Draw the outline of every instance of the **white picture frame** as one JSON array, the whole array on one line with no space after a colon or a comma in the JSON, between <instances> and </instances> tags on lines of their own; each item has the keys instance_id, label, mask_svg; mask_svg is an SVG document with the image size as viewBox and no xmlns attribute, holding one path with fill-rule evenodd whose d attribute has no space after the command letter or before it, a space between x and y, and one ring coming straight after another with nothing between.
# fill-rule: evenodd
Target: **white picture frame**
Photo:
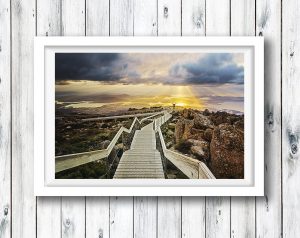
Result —
<instances>
[{"instance_id":1,"label":"white picture frame","mask_svg":"<svg viewBox=\"0 0 300 238\"><path fill-rule=\"evenodd\" d=\"M264 196L264 191L264 58L264 44L263 37L36 37L34 41L34 195L39 196ZM245 70L244 96L245 100L244 104L245 114L245 179L201 179L163 180L145 179L141 180L125 179L110 180L90 179L55 179L54 138L54 116L55 74L54 70L55 62L54 58L55 52L140 52L244 52L246 65Z\"/></svg>"}]
</instances>

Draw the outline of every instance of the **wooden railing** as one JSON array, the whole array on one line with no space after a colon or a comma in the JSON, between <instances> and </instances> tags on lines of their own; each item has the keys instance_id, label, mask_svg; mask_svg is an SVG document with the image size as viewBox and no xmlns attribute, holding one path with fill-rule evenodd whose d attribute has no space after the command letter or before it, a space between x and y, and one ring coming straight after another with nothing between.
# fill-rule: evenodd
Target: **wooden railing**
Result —
<instances>
[{"instance_id":1,"label":"wooden railing","mask_svg":"<svg viewBox=\"0 0 300 238\"><path fill-rule=\"evenodd\" d=\"M72 168L88 163L102 159L107 158L116 144L123 132L127 133L131 133L136 123L140 124L144 121L163 113L165 112L163 111L149 116L140 120L136 117L135 117L133 122L132 123L130 128L128 129L124 127L121 127L116 134L106 149L80 153L64 155L55 157L55 173L63 171Z\"/></svg>"},{"instance_id":2,"label":"wooden railing","mask_svg":"<svg viewBox=\"0 0 300 238\"><path fill-rule=\"evenodd\" d=\"M160 141L161 143L163 153L166 159L168 160L182 172L189 178L192 179L215 179L215 177L211 172L207 166L202 162L174 151L167 149L165 143L161 130L161 126L173 116L168 112L165 112L163 117L159 118L154 121L154 127L157 132L158 132Z\"/></svg>"}]
</instances>

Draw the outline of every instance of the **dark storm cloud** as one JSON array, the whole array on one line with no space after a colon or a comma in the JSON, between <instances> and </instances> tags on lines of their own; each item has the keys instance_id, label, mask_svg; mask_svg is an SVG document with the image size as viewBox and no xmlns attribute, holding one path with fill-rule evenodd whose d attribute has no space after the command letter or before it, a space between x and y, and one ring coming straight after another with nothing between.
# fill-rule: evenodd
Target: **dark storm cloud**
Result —
<instances>
[{"instance_id":1,"label":"dark storm cloud","mask_svg":"<svg viewBox=\"0 0 300 238\"><path fill-rule=\"evenodd\" d=\"M195 62L180 64L173 66L170 71L170 75L174 77L180 78L184 78L184 83L191 84L223 84L227 83L244 84L244 68L241 66L239 66L234 62L233 55L228 53L222 53L218 54L212 53L206 55L202 58Z\"/></svg>"},{"instance_id":2,"label":"dark storm cloud","mask_svg":"<svg viewBox=\"0 0 300 238\"><path fill-rule=\"evenodd\" d=\"M57 81L66 80L81 80L108 81L116 81L121 79L120 70L120 65L117 63L120 57L120 55L116 53L55 53L55 78ZM122 67L126 68L127 64Z\"/></svg>"},{"instance_id":3,"label":"dark storm cloud","mask_svg":"<svg viewBox=\"0 0 300 238\"><path fill-rule=\"evenodd\" d=\"M56 93L55 97L56 99L57 100L61 102L80 102L87 101L97 103L104 103L119 102L123 100L123 101L128 99L131 97L127 94L99 94L83 95L79 95L75 92L65 92L61 93Z\"/></svg>"}]
</instances>

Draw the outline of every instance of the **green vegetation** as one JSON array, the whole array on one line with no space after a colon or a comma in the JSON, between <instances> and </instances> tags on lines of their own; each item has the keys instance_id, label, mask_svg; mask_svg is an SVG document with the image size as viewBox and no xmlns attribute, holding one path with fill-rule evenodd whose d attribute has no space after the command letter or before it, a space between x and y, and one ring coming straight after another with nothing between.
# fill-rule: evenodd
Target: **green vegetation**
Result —
<instances>
[{"instance_id":1,"label":"green vegetation","mask_svg":"<svg viewBox=\"0 0 300 238\"><path fill-rule=\"evenodd\" d=\"M107 169L107 165L105 159L100 161L93 162L80 166L67 170L57 173L55 176L56 179L98 179L105 174Z\"/></svg>"}]
</instances>

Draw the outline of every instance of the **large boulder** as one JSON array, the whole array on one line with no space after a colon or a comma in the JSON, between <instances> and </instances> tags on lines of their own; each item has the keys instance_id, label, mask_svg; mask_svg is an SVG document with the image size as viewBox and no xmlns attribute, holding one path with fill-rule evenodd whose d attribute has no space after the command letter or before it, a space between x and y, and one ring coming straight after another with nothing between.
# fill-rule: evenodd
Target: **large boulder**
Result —
<instances>
[{"instance_id":1,"label":"large boulder","mask_svg":"<svg viewBox=\"0 0 300 238\"><path fill-rule=\"evenodd\" d=\"M194 155L199 159L206 162L209 160L209 143L203 140L201 140L189 139L188 142L191 143L191 147L190 150L193 155Z\"/></svg>"},{"instance_id":2,"label":"large boulder","mask_svg":"<svg viewBox=\"0 0 300 238\"><path fill-rule=\"evenodd\" d=\"M194 121L195 128L204 130L208 128L213 128L213 124L211 120L206 116L203 115L199 113L197 114L195 114L194 117L193 121Z\"/></svg>"},{"instance_id":3,"label":"large boulder","mask_svg":"<svg viewBox=\"0 0 300 238\"><path fill-rule=\"evenodd\" d=\"M194 124L193 120L181 119L179 120L178 120L175 126L175 138L177 144L180 140L191 138L192 134L192 132L191 132L194 125Z\"/></svg>"},{"instance_id":4,"label":"large boulder","mask_svg":"<svg viewBox=\"0 0 300 238\"><path fill-rule=\"evenodd\" d=\"M231 178L240 179L244 178L244 132L232 125L228 124L221 124L214 129L210 146L210 152L211 158L210 163L213 174L218 178L231 179Z\"/></svg>"}]
</instances>

